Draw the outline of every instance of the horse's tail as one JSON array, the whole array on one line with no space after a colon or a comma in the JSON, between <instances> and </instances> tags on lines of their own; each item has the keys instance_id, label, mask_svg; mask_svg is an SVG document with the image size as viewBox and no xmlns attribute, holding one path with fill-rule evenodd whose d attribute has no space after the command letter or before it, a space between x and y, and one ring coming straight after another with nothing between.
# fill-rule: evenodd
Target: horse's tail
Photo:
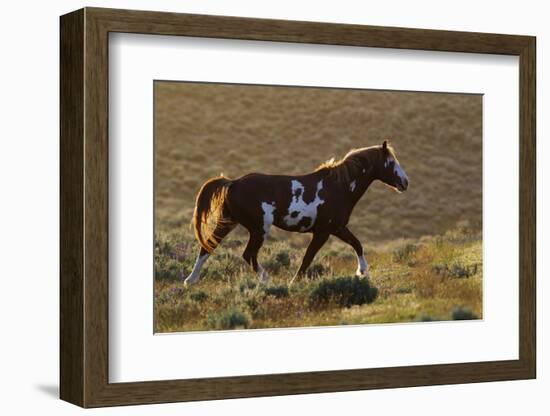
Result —
<instances>
[{"instance_id":1,"label":"horse's tail","mask_svg":"<svg viewBox=\"0 0 550 416\"><path fill-rule=\"evenodd\" d=\"M232 181L222 175L211 179L204 183L197 195L193 219L193 225L196 238L203 249L210 253L215 249L218 244L215 234L216 227L224 223L233 223L233 221L227 214L227 209L225 209L225 204L229 190L229 187Z\"/></svg>"}]
</instances>

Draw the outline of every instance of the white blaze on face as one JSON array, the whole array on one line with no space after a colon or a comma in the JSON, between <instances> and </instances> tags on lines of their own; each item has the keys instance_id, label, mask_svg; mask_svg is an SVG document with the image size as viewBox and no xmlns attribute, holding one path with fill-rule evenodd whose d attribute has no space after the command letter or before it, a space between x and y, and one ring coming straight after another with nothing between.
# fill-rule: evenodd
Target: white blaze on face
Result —
<instances>
[{"instance_id":1,"label":"white blaze on face","mask_svg":"<svg viewBox=\"0 0 550 416\"><path fill-rule=\"evenodd\" d=\"M390 156L386 160L384 164L386 168L391 162L395 162L393 166L394 170L393 173L397 176L398 176L402 183L408 182L408 178L406 174L399 164L394 158Z\"/></svg>"},{"instance_id":2,"label":"white blaze on face","mask_svg":"<svg viewBox=\"0 0 550 416\"><path fill-rule=\"evenodd\" d=\"M407 183L408 182L408 178L406 174L402 168L401 168L400 164L396 162L394 165L394 172L400 179L403 184Z\"/></svg>"},{"instance_id":3,"label":"white blaze on face","mask_svg":"<svg viewBox=\"0 0 550 416\"><path fill-rule=\"evenodd\" d=\"M292 180L291 185L292 198L288 209L288 213L284 218L284 222L289 226L296 226L302 219L307 217L311 219L310 225L301 227L300 231L307 231L314 225L317 215L318 207L325 202L318 196L323 187L323 180L317 183L315 199L312 202L306 203L303 198L305 189L302 183L296 180Z\"/></svg>"},{"instance_id":4,"label":"white blaze on face","mask_svg":"<svg viewBox=\"0 0 550 416\"><path fill-rule=\"evenodd\" d=\"M350 191L353 192L354 192L354 191L356 187L356 180L353 180L350 184Z\"/></svg>"},{"instance_id":5,"label":"white blaze on face","mask_svg":"<svg viewBox=\"0 0 550 416\"><path fill-rule=\"evenodd\" d=\"M200 256L200 254L199 254L196 260L193 270L189 276L185 279L184 284L187 285L193 284L197 282L199 280L200 276L200 271L204 263L210 255L211 254L207 253Z\"/></svg>"},{"instance_id":6,"label":"white blaze on face","mask_svg":"<svg viewBox=\"0 0 550 416\"><path fill-rule=\"evenodd\" d=\"M264 214L263 215L263 224L264 236L264 240L266 240L269 233L270 228L273 223L274 219L275 203L271 203L263 202L261 205Z\"/></svg>"}]
</instances>

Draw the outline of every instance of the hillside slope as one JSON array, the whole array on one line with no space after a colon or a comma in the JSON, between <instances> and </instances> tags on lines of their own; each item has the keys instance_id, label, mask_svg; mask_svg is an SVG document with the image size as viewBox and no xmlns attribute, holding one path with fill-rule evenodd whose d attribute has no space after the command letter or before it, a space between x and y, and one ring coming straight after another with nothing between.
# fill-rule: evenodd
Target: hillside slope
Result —
<instances>
[{"instance_id":1,"label":"hillside slope","mask_svg":"<svg viewBox=\"0 0 550 416\"><path fill-rule=\"evenodd\" d=\"M350 227L363 242L380 242L440 234L462 222L468 222L471 227L481 228L482 199L482 97L478 95L308 88L187 83L155 82L156 233L176 232L192 235L189 226L196 192L205 180L222 172L229 177L237 177L253 171L276 174L302 174L312 171L322 162L332 157L341 157L352 148L377 144L389 137L411 182L408 192L398 195L379 183L374 184L357 206L351 220Z\"/></svg>"}]
</instances>

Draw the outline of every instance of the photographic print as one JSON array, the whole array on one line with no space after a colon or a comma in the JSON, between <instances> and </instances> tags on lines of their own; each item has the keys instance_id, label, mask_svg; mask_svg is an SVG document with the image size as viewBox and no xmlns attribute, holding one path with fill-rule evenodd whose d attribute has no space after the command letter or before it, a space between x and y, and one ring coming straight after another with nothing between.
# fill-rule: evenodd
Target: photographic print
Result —
<instances>
[{"instance_id":1,"label":"photographic print","mask_svg":"<svg viewBox=\"0 0 550 416\"><path fill-rule=\"evenodd\" d=\"M154 226L154 320L156 333L219 330L283 328L482 319L483 260L482 253L482 94L471 94L163 81L154 81Z\"/></svg>"}]
</instances>

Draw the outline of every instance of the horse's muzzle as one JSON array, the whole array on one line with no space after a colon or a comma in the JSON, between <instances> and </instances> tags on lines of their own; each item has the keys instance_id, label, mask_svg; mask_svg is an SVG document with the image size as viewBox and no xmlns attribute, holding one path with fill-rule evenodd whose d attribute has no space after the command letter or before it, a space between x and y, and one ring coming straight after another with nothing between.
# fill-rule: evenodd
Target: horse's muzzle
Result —
<instances>
[{"instance_id":1,"label":"horse's muzzle","mask_svg":"<svg viewBox=\"0 0 550 416\"><path fill-rule=\"evenodd\" d=\"M401 192L402 192L406 191L409 185L409 183L408 179L404 179L398 184L397 189Z\"/></svg>"}]
</instances>

